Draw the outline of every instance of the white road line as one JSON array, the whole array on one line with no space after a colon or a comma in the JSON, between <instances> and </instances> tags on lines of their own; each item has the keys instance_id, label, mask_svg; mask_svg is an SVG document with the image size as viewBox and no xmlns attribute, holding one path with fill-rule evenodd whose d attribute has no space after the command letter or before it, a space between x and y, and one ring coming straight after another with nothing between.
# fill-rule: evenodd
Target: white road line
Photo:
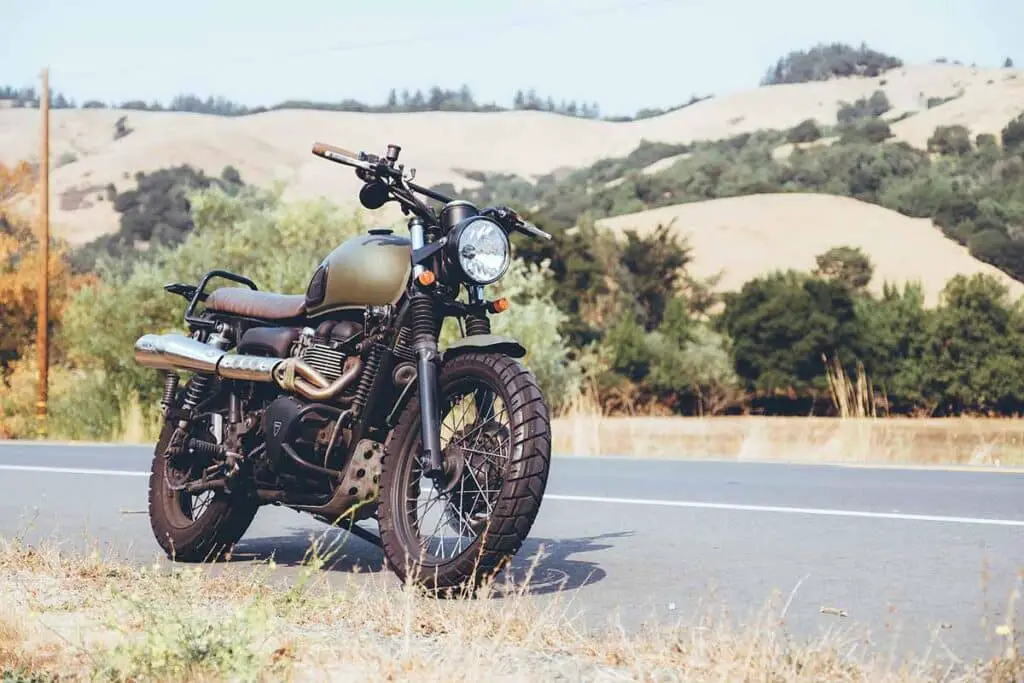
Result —
<instances>
[{"instance_id":1,"label":"white road line","mask_svg":"<svg viewBox=\"0 0 1024 683\"><path fill-rule=\"evenodd\" d=\"M668 507L733 511L767 512L839 517L899 520L904 521L924 521L965 524L1018 527L1024 527L1024 520L910 514L815 508L807 508L690 501L584 496L546 493L544 498L558 501ZM149 477L149 472L139 471L11 465L0 465L0 471L17 471L74 474L140 477Z\"/></svg>"},{"instance_id":2,"label":"white road line","mask_svg":"<svg viewBox=\"0 0 1024 683\"><path fill-rule=\"evenodd\" d=\"M30 440L10 439L12 440L0 440L0 448L41 447L47 447L51 448L58 447L63 448L67 447L76 448L101 448L105 449L112 448L147 449L152 450L154 444L150 443L99 442L86 441Z\"/></svg>"},{"instance_id":3,"label":"white road line","mask_svg":"<svg viewBox=\"0 0 1024 683\"><path fill-rule=\"evenodd\" d=\"M639 499L551 494L545 494L545 499L575 502L583 502L707 509L735 511L770 512L825 516L868 518L913 521L925 521L1019 527L1024 527L1024 520L1016 520L892 513L831 509L752 505L690 501Z\"/></svg>"},{"instance_id":4,"label":"white road line","mask_svg":"<svg viewBox=\"0 0 1024 683\"><path fill-rule=\"evenodd\" d=\"M769 465L814 468L837 468L877 470L985 473L1024 475L1024 467L995 465L931 465L904 463L885 463L829 461L776 460L738 459L728 457L698 456L662 457L646 458L627 455L586 455L558 452L551 455L559 460L600 461L623 461L647 463L652 462L727 465ZM42 441L38 440L0 440L0 452L7 448L33 447L142 450L151 456L153 443L129 443Z\"/></svg>"},{"instance_id":5,"label":"white road line","mask_svg":"<svg viewBox=\"0 0 1024 683\"><path fill-rule=\"evenodd\" d=\"M34 472L95 475L145 477L149 476L149 472L120 470L77 468L48 467L44 466L0 465L0 471L17 471Z\"/></svg>"}]
</instances>

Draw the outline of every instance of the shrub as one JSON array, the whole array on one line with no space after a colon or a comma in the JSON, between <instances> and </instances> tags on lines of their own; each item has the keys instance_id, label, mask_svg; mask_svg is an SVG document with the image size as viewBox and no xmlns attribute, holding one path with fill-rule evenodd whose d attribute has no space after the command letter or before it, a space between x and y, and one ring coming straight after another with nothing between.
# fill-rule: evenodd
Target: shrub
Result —
<instances>
[{"instance_id":1,"label":"shrub","mask_svg":"<svg viewBox=\"0 0 1024 683\"><path fill-rule=\"evenodd\" d=\"M682 298L671 300L661 327L647 336L646 345L650 362L649 373L645 380L654 391L669 397L675 408L692 402L696 411L702 414L720 412L736 401L739 395L739 380L734 371L727 338L703 323L696 323L689 315L687 304Z\"/></svg>"},{"instance_id":2,"label":"shrub","mask_svg":"<svg viewBox=\"0 0 1024 683\"><path fill-rule=\"evenodd\" d=\"M837 113L837 120L840 125L853 125L862 119L878 118L891 109L891 105L884 91L878 89L868 98L860 98L853 103L842 102Z\"/></svg>"},{"instance_id":3,"label":"shrub","mask_svg":"<svg viewBox=\"0 0 1024 683\"><path fill-rule=\"evenodd\" d=\"M927 142L928 151L946 155L962 156L970 153L972 149L969 130L960 124L950 126L938 126Z\"/></svg>"},{"instance_id":4,"label":"shrub","mask_svg":"<svg viewBox=\"0 0 1024 683\"><path fill-rule=\"evenodd\" d=\"M868 256L858 247L841 246L830 249L816 257L817 269L813 272L816 276L842 284L854 291L861 290L867 287L872 277L874 268Z\"/></svg>"},{"instance_id":5,"label":"shrub","mask_svg":"<svg viewBox=\"0 0 1024 683\"><path fill-rule=\"evenodd\" d=\"M817 123L814 119L807 119L802 122L790 130L787 134L787 141L794 144L815 142L822 137L822 133Z\"/></svg>"},{"instance_id":6,"label":"shrub","mask_svg":"<svg viewBox=\"0 0 1024 683\"><path fill-rule=\"evenodd\" d=\"M113 138L115 141L127 136L135 130L127 125L127 116L121 116L115 123L115 130Z\"/></svg>"},{"instance_id":7,"label":"shrub","mask_svg":"<svg viewBox=\"0 0 1024 683\"><path fill-rule=\"evenodd\" d=\"M216 187L194 193L189 198L196 230L178 247L156 247L129 269L99 266L100 284L78 292L68 308L63 327L69 354L83 369L102 372L106 380L99 390L110 413L105 420L119 425L119 415L127 411L134 395L145 406L155 406L161 388L155 372L124 360L124 349L130 349L140 334L180 329L184 300L163 291L162 286L171 281L196 282L207 271L217 267L248 275L263 289L292 293L303 292L317 262L341 240L361 229L357 220L323 201L283 204L278 193L260 190L246 190L233 198Z\"/></svg>"},{"instance_id":8,"label":"shrub","mask_svg":"<svg viewBox=\"0 0 1024 683\"><path fill-rule=\"evenodd\" d=\"M954 100L963 95L961 94L943 97L929 97L926 102L926 108L931 109L937 107Z\"/></svg>"},{"instance_id":9,"label":"shrub","mask_svg":"<svg viewBox=\"0 0 1024 683\"><path fill-rule=\"evenodd\" d=\"M891 130L888 123L880 119L871 118L844 127L840 142L846 144L861 142L873 143L875 144L883 142L891 136Z\"/></svg>"},{"instance_id":10,"label":"shrub","mask_svg":"<svg viewBox=\"0 0 1024 683\"><path fill-rule=\"evenodd\" d=\"M61 154L55 163L55 167L59 168L75 162L78 158L76 154L70 151L66 151Z\"/></svg>"},{"instance_id":11,"label":"shrub","mask_svg":"<svg viewBox=\"0 0 1024 683\"><path fill-rule=\"evenodd\" d=\"M1022 113L1008 123L1003 129L1001 133L1002 143L1004 150L1009 153L1015 153L1020 151L1024 151L1024 113Z\"/></svg>"},{"instance_id":12,"label":"shrub","mask_svg":"<svg viewBox=\"0 0 1024 683\"><path fill-rule=\"evenodd\" d=\"M987 133L977 134L975 141L975 146L980 149L985 148L990 148L998 146L998 142L995 135Z\"/></svg>"}]
</instances>

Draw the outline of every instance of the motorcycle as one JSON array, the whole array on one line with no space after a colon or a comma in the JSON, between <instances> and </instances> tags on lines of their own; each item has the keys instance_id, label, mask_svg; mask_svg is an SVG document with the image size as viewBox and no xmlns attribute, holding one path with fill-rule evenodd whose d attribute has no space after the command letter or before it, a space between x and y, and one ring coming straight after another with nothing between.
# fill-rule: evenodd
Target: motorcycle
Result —
<instances>
[{"instance_id":1,"label":"motorcycle","mask_svg":"<svg viewBox=\"0 0 1024 683\"><path fill-rule=\"evenodd\" d=\"M416 171L398 163L401 147L389 144L383 157L316 142L313 154L352 168L363 183L358 199L372 211L393 200L407 218L408 238L379 227L342 242L314 270L304 294L267 293L245 276L222 270L208 271L198 284L172 283L163 288L188 300L183 318L189 333L145 334L134 345L135 362L164 372L163 423L152 461L149 482L149 517L156 540L172 561L194 562L222 559L244 535L261 505L278 505L311 515L381 547L388 567L401 579L435 592L471 588L501 570L519 550L538 514L549 474L551 438L548 405L533 373L520 362L527 351L517 340L491 334L490 317L509 307L506 299L487 300L484 289L504 276L511 261L510 234L517 231L537 238L552 238L506 206L480 208L413 183ZM438 344L444 319L456 318L462 336L442 350ZM209 282L217 277L235 283L206 292ZM376 519L379 534L357 523Z\"/></svg>"}]
</instances>

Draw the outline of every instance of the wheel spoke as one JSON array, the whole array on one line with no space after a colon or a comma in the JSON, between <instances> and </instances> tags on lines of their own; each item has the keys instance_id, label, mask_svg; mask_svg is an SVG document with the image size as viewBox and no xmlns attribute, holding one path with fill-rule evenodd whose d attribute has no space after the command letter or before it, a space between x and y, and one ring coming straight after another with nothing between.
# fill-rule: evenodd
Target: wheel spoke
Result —
<instances>
[{"instance_id":1,"label":"wheel spoke","mask_svg":"<svg viewBox=\"0 0 1024 683\"><path fill-rule=\"evenodd\" d=\"M461 387L443 398L440 424L448 493L439 491L433 481L427 488L421 455L417 454L408 470L410 477L406 490L406 507L413 532L421 549L433 555L436 561L445 561L461 555L475 542L493 514L511 455L511 428L509 411L499 392L478 380L466 380ZM433 514L438 515L436 520L429 518Z\"/></svg>"}]
</instances>

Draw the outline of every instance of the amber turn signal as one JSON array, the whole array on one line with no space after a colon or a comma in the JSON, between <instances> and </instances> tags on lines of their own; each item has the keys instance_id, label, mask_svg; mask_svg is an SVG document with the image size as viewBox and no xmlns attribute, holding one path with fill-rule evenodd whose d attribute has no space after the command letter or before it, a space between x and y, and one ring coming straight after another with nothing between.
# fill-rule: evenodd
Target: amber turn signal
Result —
<instances>
[{"instance_id":1,"label":"amber turn signal","mask_svg":"<svg viewBox=\"0 0 1024 683\"><path fill-rule=\"evenodd\" d=\"M431 270L425 270L416 278L420 285L425 286L430 286L434 284L436 280L436 276Z\"/></svg>"},{"instance_id":2,"label":"amber turn signal","mask_svg":"<svg viewBox=\"0 0 1024 683\"><path fill-rule=\"evenodd\" d=\"M494 313L499 313L503 312L509 308L509 303L506 298L502 297L490 303L490 310Z\"/></svg>"}]
</instances>

